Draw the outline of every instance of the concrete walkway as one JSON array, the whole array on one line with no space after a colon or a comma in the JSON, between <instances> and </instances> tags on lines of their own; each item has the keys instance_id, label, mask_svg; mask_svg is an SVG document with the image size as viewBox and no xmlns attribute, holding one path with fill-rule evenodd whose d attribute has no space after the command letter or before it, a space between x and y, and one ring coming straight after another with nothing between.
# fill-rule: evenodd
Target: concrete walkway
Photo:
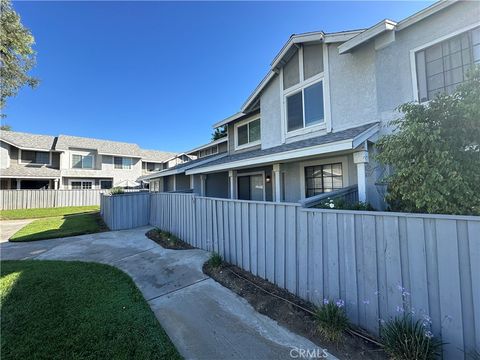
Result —
<instances>
[{"instance_id":1,"label":"concrete walkway","mask_svg":"<svg viewBox=\"0 0 480 360\"><path fill-rule=\"evenodd\" d=\"M308 340L289 331L267 317L256 312L246 301L202 273L202 265L210 255L202 250L184 250L178 251L164 249L144 236L148 227L131 230L106 232L90 235L25 243L0 243L0 255L2 260L11 259L47 259L93 261L114 265L130 275L144 295L158 319L183 357L187 359L287 359L300 358L298 350L290 350L294 348L322 352L317 346ZM336 359L331 354L327 359Z\"/></svg>"},{"instance_id":2,"label":"concrete walkway","mask_svg":"<svg viewBox=\"0 0 480 360\"><path fill-rule=\"evenodd\" d=\"M4 220L0 221L0 242L6 242L13 235L19 230L29 223L33 221L35 219L24 219L20 220Z\"/></svg>"}]
</instances>

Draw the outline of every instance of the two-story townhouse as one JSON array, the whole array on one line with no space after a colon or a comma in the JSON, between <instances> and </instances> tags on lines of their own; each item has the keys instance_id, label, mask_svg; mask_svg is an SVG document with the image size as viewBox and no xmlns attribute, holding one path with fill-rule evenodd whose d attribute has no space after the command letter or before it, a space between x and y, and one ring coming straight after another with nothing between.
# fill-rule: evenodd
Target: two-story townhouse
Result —
<instances>
[{"instance_id":1,"label":"two-story townhouse","mask_svg":"<svg viewBox=\"0 0 480 360\"><path fill-rule=\"evenodd\" d=\"M438 92L449 92L465 79L465 72L480 60L480 7L477 2L461 1L441 1L399 22L384 20L368 29L333 33L315 32L291 36L272 62L269 72L249 97L238 113L215 124L214 128L227 125L229 142L228 155L204 165L187 170L186 175L210 177L218 173L228 174L228 188L221 196L240 199L295 202L308 197L352 186L357 188L359 200L369 202L377 208L383 208L384 187L379 183L384 170L371 159L378 136L390 131L388 121L399 115L396 110L399 105L412 101L428 101Z\"/></svg>"},{"instance_id":2,"label":"two-story townhouse","mask_svg":"<svg viewBox=\"0 0 480 360\"><path fill-rule=\"evenodd\" d=\"M162 171L149 175L144 176L140 179L150 182L150 190L163 192L190 191L201 193L203 188L211 197L216 196L218 192L223 193L223 188L227 186L225 182L228 178L219 173L215 174L211 179L208 188L206 182L206 176L200 176L186 175L185 172L190 169L203 165L220 158L226 155L228 150L228 141L227 136L192 149L180 155L185 155L187 160L182 161L177 164Z\"/></svg>"},{"instance_id":3,"label":"two-story townhouse","mask_svg":"<svg viewBox=\"0 0 480 360\"><path fill-rule=\"evenodd\" d=\"M38 135L6 131L2 131L0 141L0 171L1 189L51 189L58 185L61 177L60 172L60 152L55 150L55 137L46 135Z\"/></svg>"},{"instance_id":4,"label":"two-story townhouse","mask_svg":"<svg viewBox=\"0 0 480 360\"><path fill-rule=\"evenodd\" d=\"M29 134L10 131L2 131L0 138L1 146L1 164L0 177L2 181L2 189L109 189L115 186L126 187L136 187L141 184L138 180L142 175L154 172L167 167L167 160L173 157L175 153L141 149L137 144L63 135L57 137L44 135Z\"/></svg>"}]
</instances>

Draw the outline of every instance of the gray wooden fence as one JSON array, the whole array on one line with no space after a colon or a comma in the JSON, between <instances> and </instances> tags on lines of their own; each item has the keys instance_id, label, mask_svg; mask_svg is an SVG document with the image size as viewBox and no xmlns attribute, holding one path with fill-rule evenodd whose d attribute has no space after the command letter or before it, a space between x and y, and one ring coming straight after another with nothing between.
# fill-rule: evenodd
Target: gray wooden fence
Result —
<instances>
[{"instance_id":1,"label":"gray wooden fence","mask_svg":"<svg viewBox=\"0 0 480 360\"><path fill-rule=\"evenodd\" d=\"M105 190L88 189L90 190L0 190L0 210L26 209L35 208L45 208L71 206L87 206L100 205L100 194L105 192Z\"/></svg>"},{"instance_id":2,"label":"gray wooden fence","mask_svg":"<svg viewBox=\"0 0 480 360\"><path fill-rule=\"evenodd\" d=\"M129 229L142 226L149 224L150 214L150 196L148 192L132 192L128 193L115 195L101 195L100 202L100 213L108 227L112 230L118 230Z\"/></svg>"},{"instance_id":3,"label":"gray wooden fence","mask_svg":"<svg viewBox=\"0 0 480 360\"><path fill-rule=\"evenodd\" d=\"M480 349L480 217L308 209L295 204L275 203L206 198L188 194L151 193L150 198L150 224L174 233L193 246L220 253L224 259L276 284L309 301L318 304L325 298L344 299L348 316L352 322L378 335L382 320L387 320L404 311L413 311L417 318L431 319L433 333L447 343L444 347L444 359L467 359L467 352ZM124 211L137 212L143 204L128 197L129 204L122 204Z\"/></svg>"}]
</instances>

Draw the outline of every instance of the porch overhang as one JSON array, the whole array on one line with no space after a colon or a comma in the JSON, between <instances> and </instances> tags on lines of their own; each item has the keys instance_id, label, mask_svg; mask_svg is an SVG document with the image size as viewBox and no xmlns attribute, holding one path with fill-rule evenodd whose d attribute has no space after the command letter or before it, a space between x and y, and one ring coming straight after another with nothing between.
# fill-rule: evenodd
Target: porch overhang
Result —
<instances>
[{"instance_id":1,"label":"porch overhang","mask_svg":"<svg viewBox=\"0 0 480 360\"><path fill-rule=\"evenodd\" d=\"M322 155L355 149L366 141L375 137L379 129L379 125L375 124L356 136L343 140L330 142L323 144L286 151L283 151L271 154L261 155L222 163L196 167L186 171L186 175L202 174L236 169L263 165L294 160L318 155Z\"/></svg>"}]
</instances>

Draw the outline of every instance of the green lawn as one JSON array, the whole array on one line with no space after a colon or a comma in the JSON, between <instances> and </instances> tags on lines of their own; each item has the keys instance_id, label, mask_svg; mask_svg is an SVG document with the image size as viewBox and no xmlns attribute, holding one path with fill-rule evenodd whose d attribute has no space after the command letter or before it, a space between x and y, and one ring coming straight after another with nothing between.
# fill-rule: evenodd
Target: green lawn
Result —
<instances>
[{"instance_id":1,"label":"green lawn","mask_svg":"<svg viewBox=\"0 0 480 360\"><path fill-rule=\"evenodd\" d=\"M103 222L98 212L91 213L44 218L38 219L28 224L13 235L9 240L13 242L18 242L42 240L47 239L65 237L78 235L94 233L107 230L106 226Z\"/></svg>"},{"instance_id":2,"label":"green lawn","mask_svg":"<svg viewBox=\"0 0 480 360\"><path fill-rule=\"evenodd\" d=\"M30 209L8 210L0 210L0 219L3 220L28 219L35 218L41 218L57 216L61 216L82 213L90 212L99 210L99 206L83 206L79 207L68 207L48 208Z\"/></svg>"},{"instance_id":3,"label":"green lawn","mask_svg":"<svg viewBox=\"0 0 480 360\"><path fill-rule=\"evenodd\" d=\"M1 331L1 348L2 360L18 359L180 359L179 355L155 317L147 303L129 276L114 267L97 263L28 260L30 261L1 261L0 291Z\"/></svg>"}]
</instances>

